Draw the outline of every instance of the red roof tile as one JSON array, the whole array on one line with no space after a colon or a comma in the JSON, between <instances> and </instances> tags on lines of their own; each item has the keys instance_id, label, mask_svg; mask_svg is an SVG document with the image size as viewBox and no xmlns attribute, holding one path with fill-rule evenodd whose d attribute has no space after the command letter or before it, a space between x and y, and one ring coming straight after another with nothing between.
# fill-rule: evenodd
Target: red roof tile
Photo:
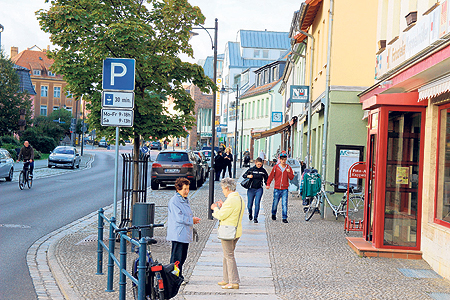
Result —
<instances>
[{"instance_id":1,"label":"red roof tile","mask_svg":"<svg viewBox=\"0 0 450 300\"><path fill-rule=\"evenodd\" d=\"M48 76L48 72L51 66L55 60L47 58L46 51L41 51L31 50L27 49L19 53L10 59L15 63L20 66L27 68L31 70L41 70L41 77L47 77L58 78L62 79L61 75L52 76Z\"/></svg>"},{"instance_id":2,"label":"red roof tile","mask_svg":"<svg viewBox=\"0 0 450 300\"><path fill-rule=\"evenodd\" d=\"M241 95L240 99L248 98L249 97L267 92L268 91L272 88L279 82L280 82L281 78L276 81L270 83L257 87L254 85L248 90L243 94Z\"/></svg>"}]
</instances>

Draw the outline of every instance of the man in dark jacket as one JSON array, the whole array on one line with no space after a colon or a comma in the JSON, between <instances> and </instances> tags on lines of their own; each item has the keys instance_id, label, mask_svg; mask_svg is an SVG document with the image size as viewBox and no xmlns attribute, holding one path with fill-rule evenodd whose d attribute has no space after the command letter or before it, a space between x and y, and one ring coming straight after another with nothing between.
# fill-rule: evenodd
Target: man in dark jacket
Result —
<instances>
[{"instance_id":1,"label":"man in dark jacket","mask_svg":"<svg viewBox=\"0 0 450 300\"><path fill-rule=\"evenodd\" d=\"M29 174L31 178L33 176L34 162L34 150L27 140L24 143L24 147L22 147L19 153L17 161L20 161L22 158L24 162L29 164Z\"/></svg>"},{"instance_id":2,"label":"man in dark jacket","mask_svg":"<svg viewBox=\"0 0 450 300\"><path fill-rule=\"evenodd\" d=\"M219 151L217 155L214 160L215 177L215 181L219 181L220 179L220 175L224 166L225 161L222 155L222 151Z\"/></svg>"},{"instance_id":3,"label":"man in dark jacket","mask_svg":"<svg viewBox=\"0 0 450 300\"><path fill-rule=\"evenodd\" d=\"M251 178L252 182L250 187L247 192L248 202L247 208L249 215L249 220L254 220L254 223L258 223L258 216L260 208L260 202L262 197L263 191L263 182L267 184L268 175L267 171L263 168L263 161L259 156L255 162L255 166L248 169L243 175L244 178ZM253 207L253 201L255 203L254 219L252 213Z\"/></svg>"}]
</instances>

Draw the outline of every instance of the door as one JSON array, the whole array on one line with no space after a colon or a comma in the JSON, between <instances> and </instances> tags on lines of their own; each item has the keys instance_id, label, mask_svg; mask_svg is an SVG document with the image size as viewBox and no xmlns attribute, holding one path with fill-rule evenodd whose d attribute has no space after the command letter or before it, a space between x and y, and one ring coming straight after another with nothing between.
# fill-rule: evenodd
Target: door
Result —
<instances>
[{"instance_id":1,"label":"door","mask_svg":"<svg viewBox=\"0 0 450 300\"><path fill-rule=\"evenodd\" d=\"M376 164L377 144L377 134L371 134L369 141L369 149L368 164L369 171L367 175L368 182L367 193L365 197L365 205L364 212L365 210L364 221L364 237L366 241L372 241L373 231L374 210L375 186L375 168Z\"/></svg>"}]
</instances>

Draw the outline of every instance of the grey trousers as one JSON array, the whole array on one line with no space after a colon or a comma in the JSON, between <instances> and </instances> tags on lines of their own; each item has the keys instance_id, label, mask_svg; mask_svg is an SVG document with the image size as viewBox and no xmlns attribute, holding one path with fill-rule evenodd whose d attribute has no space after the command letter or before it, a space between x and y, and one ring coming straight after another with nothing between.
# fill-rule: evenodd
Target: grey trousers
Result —
<instances>
[{"instance_id":1,"label":"grey trousers","mask_svg":"<svg viewBox=\"0 0 450 300\"><path fill-rule=\"evenodd\" d=\"M234 240L221 240L223 251L223 281L228 283L235 284L239 284L240 282L239 276L235 259L234 252L237 242L240 239L238 238Z\"/></svg>"}]
</instances>

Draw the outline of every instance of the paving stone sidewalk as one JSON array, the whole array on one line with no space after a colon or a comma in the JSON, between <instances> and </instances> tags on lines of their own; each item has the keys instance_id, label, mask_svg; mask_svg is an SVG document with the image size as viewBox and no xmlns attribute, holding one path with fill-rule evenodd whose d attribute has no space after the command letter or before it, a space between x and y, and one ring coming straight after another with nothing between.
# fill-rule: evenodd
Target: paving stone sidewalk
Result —
<instances>
[{"instance_id":1,"label":"paving stone sidewalk","mask_svg":"<svg viewBox=\"0 0 450 300\"><path fill-rule=\"evenodd\" d=\"M281 222L281 203L278 209L277 222L270 219L273 189L264 190L260 223L256 224L248 220L248 214L244 215L244 235L237 244L236 255L241 278L241 289L225 293L215 282L220 281L222 253L215 228L218 222L207 219L208 181L199 190L190 192L189 196L194 214L202 219L202 223L195 225L199 233L200 241L190 245L184 272L189 283L181 288L176 300L225 299L237 300L242 299L282 299L286 300L309 299L450 299L450 282L435 274L424 260L411 260L380 258L360 258L347 246L342 222L322 220L316 214L310 222L305 222L300 198L289 197L288 225ZM42 284L43 290L37 288L39 299L118 299L118 273L116 268L114 292L106 292L106 275L96 275L97 241L97 215L94 213L38 241L31 249L37 249L33 257L39 259L43 266L48 262L47 268L36 281L40 280L48 285ZM175 191L171 188L156 192L149 190L148 201L156 204L156 218L158 222L165 221L167 202ZM154 229L158 244L152 247L152 254L165 264L169 261L170 245L165 239L165 229ZM407 277L400 270L428 270L428 278ZM220 187L215 183L216 199L224 199ZM127 299L133 299L129 282L127 292ZM111 216L112 206L105 210ZM36 266L30 265L30 273ZM246 199L245 190L241 195Z\"/></svg>"}]
</instances>

